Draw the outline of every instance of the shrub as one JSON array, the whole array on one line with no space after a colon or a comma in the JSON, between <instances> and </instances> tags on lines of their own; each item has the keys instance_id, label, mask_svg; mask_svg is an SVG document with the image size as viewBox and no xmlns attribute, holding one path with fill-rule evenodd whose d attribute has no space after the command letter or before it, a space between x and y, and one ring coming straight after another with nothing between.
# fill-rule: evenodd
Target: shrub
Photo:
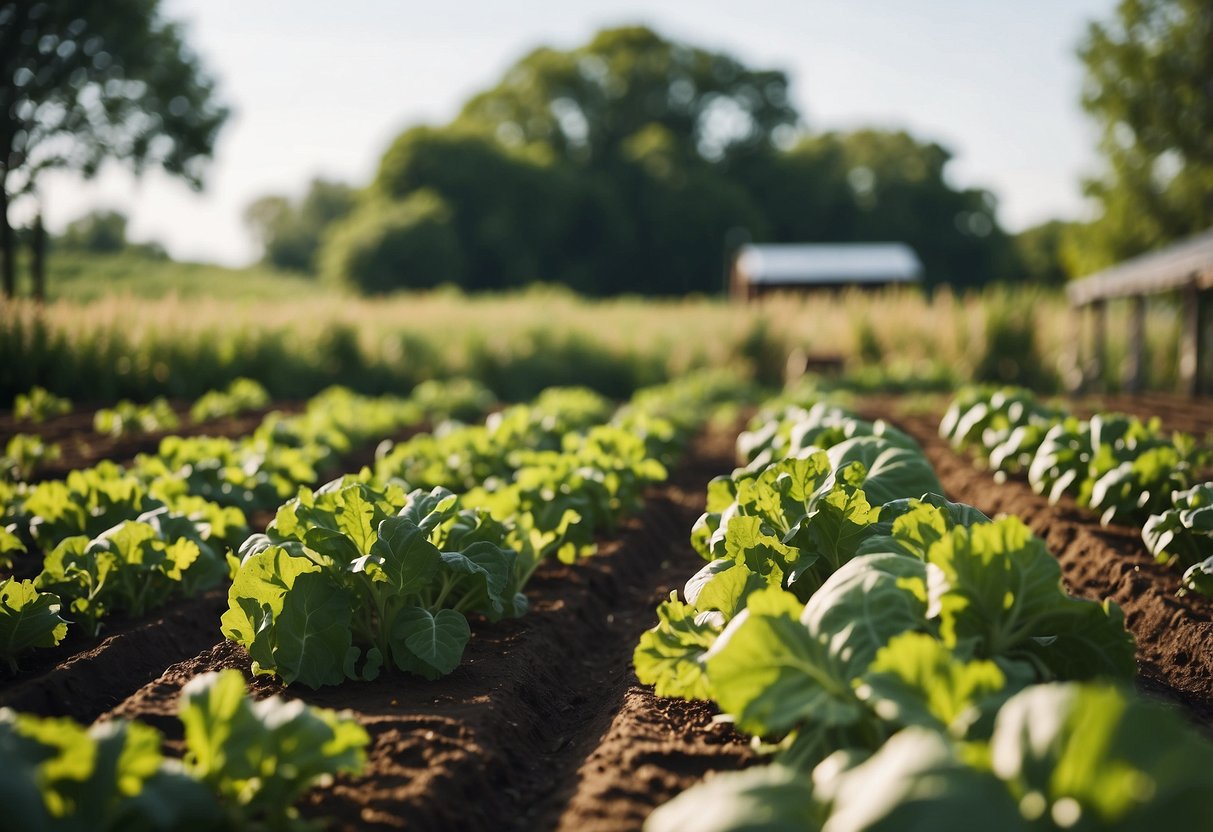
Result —
<instances>
[{"instance_id":1,"label":"shrub","mask_svg":"<svg viewBox=\"0 0 1213 832\"><path fill-rule=\"evenodd\" d=\"M459 282L464 266L464 260L456 234L451 223L451 210L435 192L423 188L398 201L373 200L365 203L348 218L337 225L326 239L321 252L322 272L327 279L365 294L383 294L397 290L432 288L444 282Z\"/></svg>"}]
</instances>

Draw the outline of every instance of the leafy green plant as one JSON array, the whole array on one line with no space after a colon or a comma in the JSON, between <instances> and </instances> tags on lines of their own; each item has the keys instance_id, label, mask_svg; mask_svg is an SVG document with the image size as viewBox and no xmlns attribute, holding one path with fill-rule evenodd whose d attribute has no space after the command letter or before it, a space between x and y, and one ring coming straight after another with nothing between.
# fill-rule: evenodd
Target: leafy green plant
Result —
<instances>
[{"instance_id":1,"label":"leafy green plant","mask_svg":"<svg viewBox=\"0 0 1213 832\"><path fill-rule=\"evenodd\" d=\"M249 700L240 672L230 669L197 676L184 687L178 708L186 742L184 762L163 757L161 733L144 723L115 720L84 727L67 718L44 718L0 708L0 758L6 775L0 787L6 813L6 827L57 832L116 832L133 829L156 831L238 829L254 832L300 832L317 826L301 819L293 805L311 786L329 783L336 774L359 772L365 764L368 733L349 716L274 697L257 702Z\"/></svg>"},{"instance_id":2,"label":"leafy green plant","mask_svg":"<svg viewBox=\"0 0 1213 832\"><path fill-rule=\"evenodd\" d=\"M134 434L167 431L177 429L179 421L174 410L165 398L157 397L148 403L141 405L128 400L119 401L113 408L101 408L94 415L94 428L97 433L114 437Z\"/></svg>"},{"instance_id":3,"label":"leafy green plant","mask_svg":"<svg viewBox=\"0 0 1213 832\"><path fill-rule=\"evenodd\" d=\"M16 421L22 421L40 423L54 417L70 414L73 405L69 399L58 396L39 386L34 386L26 393L19 394L15 397L13 414Z\"/></svg>"},{"instance_id":4,"label":"leafy green plant","mask_svg":"<svg viewBox=\"0 0 1213 832\"><path fill-rule=\"evenodd\" d=\"M233 417L266 407L270 401L269 393L261 383L245 377L239 377L230 382L226 390L211 390L199 397L191 407L190 412L191 421L198 423Z\"/></svg>"},{"instance_id":5,"label":"leafy green plant","mask_svg":"<svg viewBox=\"0 0 1213 832\"><path fill-rule=\"evenodd\" d=\"M59 614L62 605L59 597L51 593L39 592L32 581L7 578L0 582L0 659L4 660L12 673L18 670L17 659L24 652L32 648L48 648L58 645L67 634L67 622Z\"/></svg>"},{"instance_id":6,"label":"leafy green plant","mask_svg":"<svg viewBox=\"0 0 1213 832\"><path fill-rule=\"evenodd\" d=\"M58 444L45 442L39 435L18 433L12 436L6 444L4 455L0 456L0 480L25 481L33 477L44 464L59 459L62 450Z\"/></svg>"},{"instance_id":7,"label":"leafy green plant","mask_svg":"<svg viewBox=\"0 0 1213 832\"><path fill-rule=\"evenodd\" d=\"M376 677L384 664L433 679L457 668L471 633L465 615L475 612L493 620L523 614L527 603L518 590L517 554L504 546L504 529L485 512L462 508L456 495L442 489L406 493L396 485L379 490L360 482L340 480L314 493L305 491L282 507L265 535L253 535L241 550L242 561L229 592L229 608L221 620L224 635L248 648L256 673L276 673L288 684L298 681L311 687Z\"/></svg>"},{"instance_id":8,"label":"leafy green plant","mask_svg":"<svg viewBox=\"0 0 1213 832\"><path fill-rule=\"evenodd\" d=\"M367 733L355 720L335 712L273 697L253 703L246 694L244 682L239 672L231 669L195 677L183 688L179 708L185 742L184 773L207 787L222 808L229 828L280 830L312 828L301 820L293 804L312 786L329 784L337 773L358 773L365 764L365 746L370 742Z\"/></svg>"},{"instance_id":9,"label":"leafy green plant","mask_svg":"<svg viewBox=\"0 0 1213 832\"><path fill-rule=\"evenodd\" d=\"M53 592L66 602L71 615L94 636L99 632L101 619L116 613L140 616L176 597L189 597L216 585L228 575L228 568L222 549L209 542L210 529L182 515L175 515L162 508L140 516L137 520L125 521L94 538L75 536L63 540L45 558L42 571L36 579L36 588Z\"/></svg>"},{"instance_id":10,"label":"leafy green plant","mask_svg":"<svg viewBox=\"0 0 1213 832\"><path fill-rule=\"evenodd\" d=\"M1207 794L1213 786L1213 750L1174 713L1106 683L1031 685L998 708L989 737L965 740L919 724L900 730L872 754L840 750L810 772L779 764L720 775L687 791L650 815L645 832L700 832L866 830L981 828L995 830L1129 830L1200 827L1207 821Z\"/></svg>"}]
</instances>

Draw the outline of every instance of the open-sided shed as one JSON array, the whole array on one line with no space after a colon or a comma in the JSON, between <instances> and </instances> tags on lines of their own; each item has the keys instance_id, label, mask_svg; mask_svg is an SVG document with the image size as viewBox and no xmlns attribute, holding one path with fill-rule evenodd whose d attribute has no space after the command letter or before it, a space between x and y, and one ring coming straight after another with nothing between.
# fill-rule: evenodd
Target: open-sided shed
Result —
<instances>
[{"instance_id":1,"label":"open-sided shed","mask_svg":"<svg viewBox=\"0 0 1213 832\"><path fill-rule=\"evenodd\" d=\"M1076 313L1075 332L1080 363L1083 367L1084 386L1095 384L1102 376L1106 350L1107 303L1115 299L1128 299L1132 304L1127 361L1124 371L1125 386L1131 392L1138 392L1143 385L1146 306L1148 295L1178 293L1181 299L1183 323L1179 365L1182 386L1191 395L1213 392L1213 361L1209 354L1211 345L1207 332L1213 322L1213 229L1161 250L1136 257L1108 269L1072 282L1067 288L1068 298ZM1093 321L1092 348L1090 356L1084 360L1083 317L1086 309L1091 310Z\"/></svg>"},{"instance_id":2,"label":"open-sided shed","mask_svg":"<svg viewBox=\"0 0 1213 832\"><path fill-rule=\"evenodd\" d=\"M815 243L811 244L772 244L746 245L739 249L732 265L730 280L731 295L736 299L749 300L773 291L801 291L821 289L837 289L850 286L874 288L895 284L915 283L921 281L923 272L922 264L913 249L902 243Z\"/></svg>"}]
</instances>

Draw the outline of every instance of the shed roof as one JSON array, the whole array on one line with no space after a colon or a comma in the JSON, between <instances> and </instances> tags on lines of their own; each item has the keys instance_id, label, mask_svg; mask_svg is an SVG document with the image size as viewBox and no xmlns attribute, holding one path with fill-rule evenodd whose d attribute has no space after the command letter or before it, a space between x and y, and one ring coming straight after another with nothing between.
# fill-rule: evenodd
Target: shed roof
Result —
<instances>
[{"instance_id":1,"label":"shed roof","mask_svg":"<svg viewBox=\"0 0 1213 832\"><path fill-rule=\"evenodd\" d=\"M1112 267L1070 283L1066 290L1072 304L1080 305L1104 298L1119 297L1173 290L1194 283L1201 288L1213 288L1213 229L1160 250L1139 256Z\"/></svg>"},{"instance_id":2,"label":"shed roof","mask_svg":"<svg viewBox=\"0 0 1213 832\"><path fill-rule=\"evenodd\" d=\"M747 245L740 249L736 261L738 269L752 284L802 284L915 282L922 279L922 265L912 248L902 243L831 243L827 244L775 244Z\"/></svg>"}]
</instances>

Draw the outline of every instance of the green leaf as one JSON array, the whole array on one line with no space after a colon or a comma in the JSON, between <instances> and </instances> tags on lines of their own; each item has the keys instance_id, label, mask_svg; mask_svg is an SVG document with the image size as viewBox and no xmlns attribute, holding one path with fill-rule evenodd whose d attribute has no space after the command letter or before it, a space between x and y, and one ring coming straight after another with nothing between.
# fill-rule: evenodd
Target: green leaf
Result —
<instances>
[{"instance_id":1,"label":"green leaf","mask_svg":"<svg viewBox=\"0 0 1213 832\"><path fill-rule=\"evenodd\" d=\"M998 713L991 745L993 771L1019 794L1033 794L1028 820L1052 817L1058 825L1117 830L1202 828L1209 823L1208 797L1213 791L1213 749L1174 712L1105 684L1036 685L1012 697Z\"/></svg>"},{"instance_id":2,"label":"green leaf","mask_svg":"<svg viewBox=\"0 0 1213 832\"><path fill-rule=\"evenodd\" d=\"M0 581L0 656L15 670L17 657L23 652L31 648L46 648L58 645L67 634L67 622L59 615L61 601L55 594L38 592L31 580L18 581L11 578Z\"/></svg>"},{"instance_id":3,"label":"green leaf","mask_svg":"<svg viewBox=\"0 0 1213 832\"><path fill-rule=\"evenodd\" d=\"M828 457L833 469L839 470L855 462L862 463L866 470L866 474L860 486L871 503L876 506L899 498L918 497L929 492L943 494L943 489L930 464L920 449L904 447L878 436L861 436L846 441L828 450Z\"/></svg>"},{"instance_id":4,"label":"green leaf","mask_svg":"<svg viewBox=\"0 0 1213 832\"><path fill-rule=\"evenodd\" d=\"M372 547L365 568L372 564L376 567L367 571L374 581L386 582L386 586L375 590L378 594L396 598L402 598L418 594L428 587L439 565L440 552L426 537L425 533L412 521L402 516L386 518L380 523L376 540Z\"/></svg>"},{"instance_id":5,"label":"green leaf","mask_svg":"<svg viewBox=\"0 0 1213 832\"><path fill-rule=\"evenodd\" d=\"M645 832L818 832L825 815L825 808L814 799L811 780L806 773L782 765L766 765L739 772L722 773L685 791L653 812L645 823Z\"/></svg>"},{"instance_id":6,"label":"green leaf","mask_svg":"<svg viewBox=\"0 0 1213 832\"><path fill-rule=\"evenodd\" d=\"M963 661L934 637L923 633L908 632L893 637L876 654L859 690L859 695L879 717L900 726L913 725L951 733L961 739L979 716L982 705L1003 690L1007 679L995 663L983 660Z\"/></svg>"},{"instance_id":7,"label":"green leaf","mask_svg":"<svg viewBox=\"0 0 1213 832\"><path fill-rule=\"evenodd\" d=\"M712 692L702 661L704 655L716 640L723 626L719 616L697 615L691 606L678 601L676 592L671 592L670 598L657 607L658 625L642 634L633 656L635 670L640 683L654 685L657 696L687 699L711 699Z\"/></svg>"},{"instance_id":8,"label":"green leaf","mask_svg":"<svg viewBox=\"0 0 1213 832\"><path fill-rule=\"evenodd\" d=\"M956 528L931 547L927 559L941 570L943 581L932 585L932 600L940 610L941 634L945 644L966 656L994 659L1026 659L1034 663L1043 679L1084 679L1102 675L1117 678L1130 678L1136 670L1134 638L1124 630L1122 613L1110 600L1102 604L1068 597L1062 588L1060 567L1041 542L1016 518L1006 518L987 524Z\"/></svg>"},{"instance_id":9,"label":"green leaf","mask_svg":"<svg viewBox=\"0 0 1213 832\"><path fill-rule=\"evenodd\" d=\"M435 614L421 607L414 607L401 611L393 623L391 638L394 661L400 669L418 673L429 680L451 673L460 663L464 649L470 637L470 629L463 615L451 609L441 609Z\"/></svg>"},{"instance_id":10,"label":"green leaf","mask_svg":"<svg viewBox=\"0 0 1213 832\"><path fill-rule=\"evenodd\" d=\"M979 828L985 832L1023 832L1027 827L1014 800L1004 785L989 772L969 765L957 747L936 731L911 726L895 734L869 759L849 768L840 767L838 758L827 759L813 774L821 802L831 805L826 827L833 832L903 832L907 830L957 830Z\"/></svg>"},{"instance_id":11,"label":"green leaf","mask_svg":"<svg viewBox=\"0 0 1213 832\"><path fill-rule=\"evenodd\" d=\"M179 710L185 736L185 767L191 776L205 783L220 799L233 825L242 828L295 828L299 816L291 805L312 786L342 772L357 773L365 766L365 748L369 741L368 733L351 718L295 701L286 702L275 696L256 703L248 697L240 672L230 669L196 676L183 688Z\"/></svg>"},{"instance_id":12,"label":"green leaf","mask_svg":"<svg viewBox=\"0 0 1213 832\"><path fill-rule=\"evenodd\" d=\"M284 595L281 611L274 620L276 646L274 652L275 670L287 685L297 680L313 688L340 683L345 679L344 669L347 655L352 645L351 620L351 603L343 589L334 586L326 576L318 572L303 572L296 577L290 591Z\"/></svg>"}]
</instances>

